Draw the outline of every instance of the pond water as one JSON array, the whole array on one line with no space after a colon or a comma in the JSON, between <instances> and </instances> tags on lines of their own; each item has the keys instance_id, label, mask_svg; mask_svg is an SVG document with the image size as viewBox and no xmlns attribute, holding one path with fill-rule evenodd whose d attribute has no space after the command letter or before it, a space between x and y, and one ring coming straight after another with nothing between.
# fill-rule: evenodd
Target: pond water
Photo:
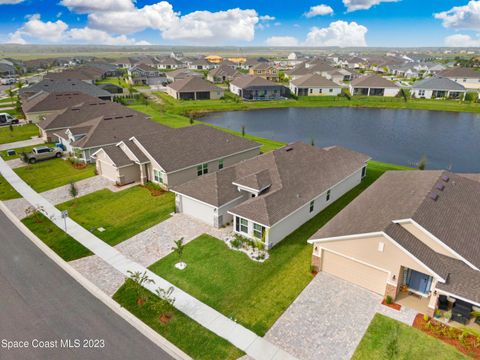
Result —
<instances>
[{"instance_id":1,"label":"pond water","mask_svg":"<svg viewBox=\"0 0 480 360\"><path fill-rule=\"evenodd\" d=\"M316 146L322 147L336 145L343 146L366 154L377 160L402 165L413 166L425 155L427 159L427 169L450 169L457 172L480 172L480 114L431 111L353 108L285 108L275 109L210 113L200 119L204 122L239 131L245 126L246 133L283 142L303 141L309 143L313 140Z\"/></svg>"}]
</instances>

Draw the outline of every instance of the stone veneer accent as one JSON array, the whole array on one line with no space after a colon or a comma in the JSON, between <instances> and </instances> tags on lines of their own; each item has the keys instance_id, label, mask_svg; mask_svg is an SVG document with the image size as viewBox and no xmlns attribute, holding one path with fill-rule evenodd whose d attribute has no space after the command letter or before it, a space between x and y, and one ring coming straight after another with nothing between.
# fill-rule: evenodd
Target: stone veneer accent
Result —
<instances>
[{"instance_id":1,"label":"stone veneer accent","mask_svg":"<svg viewBox=\"0 0 480 360\"><path fill-rule=\"evenodd\" d=\"M395 301L397 293L397 286L391 285L393 284L386 284L385 293L385 297L390 296L391 296L393 302L394 301Z\"/></svg>"},{"instance_id":2,"label":"stone veneer accent","mask_svg":"<svg viewBox=\"0 0 480 360\"><path fill-rule=\"evenodd\" d=\"M312 259L311 264L313 268L313 270L318 272L320 271L321 263L321 257L314 255L312 255Z\"/></svg>"}]
</instances>

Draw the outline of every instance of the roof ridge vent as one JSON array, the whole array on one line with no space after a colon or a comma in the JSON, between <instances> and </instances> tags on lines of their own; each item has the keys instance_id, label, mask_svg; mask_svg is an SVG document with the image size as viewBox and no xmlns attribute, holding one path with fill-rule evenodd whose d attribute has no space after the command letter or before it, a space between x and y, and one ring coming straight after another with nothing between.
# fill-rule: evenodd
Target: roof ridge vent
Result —
<instances>
[{"instance_id":1,"label":"roof ridge vent","mask_svg":"<svg viewBox=\"0 0 480 360\"><path fill-rule=\"evenodd\" d=\"M432 191L429 195L429 196L432 200L437 201L439 197L439 195L437 193L433 192Z\"/></svg>"},{"instance_id":2,"label":"roof ridge vent","mask_svg":"<svg viewBox=\"0 0 480 360\"><path fill-rule=\"evenodd\" d=\"M436 189L442 191L445 189L445 185L441 183L439 183L436 185Z\"/></svg>"},{"instance_id":3,"label":"roof ridge vent","mask_svg":"<svg viewBox=\"0 0 480 360\"><path fill-rule=\"evenodd\" d=\"M286 148L285 146L285 151L288 152L293 150L293 147L289 146L287 146Z\"/></svg>"},{"instance_id":4,"label":"roof ridge vent","mask_svg":"<svg viewBox=\"0 0 480 360\"><path fill-rule=\"evenodd\" d=\"M442 175L442 179L444 182L448 182L450 179L448 175L444 175L443 177Z\"/></svg>"}]
</instances>

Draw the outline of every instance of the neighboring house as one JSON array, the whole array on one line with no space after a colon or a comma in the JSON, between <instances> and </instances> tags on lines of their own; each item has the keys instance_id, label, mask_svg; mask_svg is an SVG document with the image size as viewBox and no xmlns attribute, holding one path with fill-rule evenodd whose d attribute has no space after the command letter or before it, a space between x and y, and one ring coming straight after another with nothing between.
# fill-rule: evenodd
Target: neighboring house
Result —
<instances>
[{"instance_id":1,"label":"neighboring house","mask_svg":"<svg viewBox=\"0 0 480 360\"><path fill-rule=\"evenodd\" d=\"M199 219L213 226L220 227L233 222L234 231L243 236L262 241L268 249L277 244L288 235L354 187L360 183L366 172L367 156L343 148L333 147L323 149L297 142L226 168L175 187L177 211Z\"/></svg>"},{"instance_id":2,"label":"neighboring house","mask_svg":"<svg viewBox=\"0 0 480 360\"><path fill-rule=\"evenodd\" d=\"M156 66L158 69L167 70L173 70L183 68L185 67L185 64L181 61L176 58L169 56L170 57L165 57L157 58L157 61Z\"/></svg>"},{"instance_id":3,"label":"neighboring house","mask_svg":"<svg viewBox=\"0 0 480 360\"><path fill-rule=\"evenodd\" d=\"M13 64L5 63L0 63L0 77L7 77L16 75L16 70L14 65Z\"/></svg>"},{"instance_id":4,"label":"neighboring house","mask_svg":"<svg viewBox=\"0 0 480 360\"><path fill-rule=\"evenodd\" d=\"M191 70L209 70L214 68L216 66L212 63L211 63L205 59L196 59L189 61L188 66L188 68Z\"/></svg>"},{"instance_id":5,"label":"neighboring house","mask_svg":"<svg viewBox=\"0 0 480 360\"><path fill-rule=\"evenodd\" d=\"M19 92L22 99L22 101L40 92L46 93L59 92L79 92L104 100L113 100L113 95L107 91L104 90L99 87L80 80L67 80L63 79L59 80L47 79L43 79L42 81L27 87L22 88Z\"/></svg>"},{"instance_id":6,"label":"neighboring house","mask_svg":"<svg viewBox=\"0 0 480 360\"><path fill-rule=\"evenodd\" d=\"M248 70L253 67L261 63L268 63L269 65L270 61L269 60L263 57L258 57L260 58L248 58L244 61L241 64L241 68L244 70Z\"/></svg>"},{"instance_id":7,"label":"neighboring house","mask_svg":"<svg viewBox=\"0 0 480 360\"><path fill-rule=\"evenodd\" d=\"M392 171L384 174L308 240L313 246L312 264L317 270L326 272L384 296L391 296L393 302L407 298L408 303L418 303L430 317L434 315L440 294L480 307L480 238L480 184L478 175L455 174L444 171Z\"/></svg>"},{"instance_id":8,"label":"neighboring house","mask_svg":"<svg viewBox=\"0 0 480 360\"><path fill-rule=\"evenodd\" d=\"M471 90L480 91L480 72L473 70L475 69L469 68L455 67L448 69L444 70L438 73L438 76L445 77L458 83L464 86L467 90Z\"/></svg>"},{"instance_id":9,"label":"neighboring house","mask_svg":"<svg viewBox=\"0 0 480 360\"><path fill-rule=\"evenodd\" d=\"M124 88L118 85L109 83L106 83L102 84L96 85L100 88L112 94L123 94L124 92Z\"/></svg>"},{"instance_id":10,"label":"neighboring house","mask_svg":"<svg viewBox=\"0 0 480 360\"><path fill-rule=\"evenodd\" d=\"M303 61L305 57L302 53L298 52L291 52L287 57L287 64L290 66L295 66L303 62Z\"/></svg>"},{"instance_id":11,"label":"neighboring house","mask_svg":"<svg viewBox=\"0 0 480 360\"><path fill-rule=\"evenodd\" d=\"M134 66L135 62L133 59L129 58L122 58L114 61L113 64L122 69L127 69L133 66Z\"/></svg>"},{"instance_id":12,"label":"neighboring house","mask_svg":"<svg viewBox=\"0 0 480 360\"><path fill-rule=\"evenodd\" d=\"M134 181L139 181L143 183L150 181L159 185L166 189L179 185L196 178L253 157L260 153L260 144L251 141L213 128L205 125L196 125L177 129L164 127L153 133L135 135L112 146L105 147L98 151L94 156L96 160L98 173L116 183L122 185Z\"/></svg>"},{"instance_id":13,"label":"neighboring house","mask_svg":"<svg viewBox=\"0 0 480 360\"><path fill-rule=\"evenodd\" d=\"M246 100L265 100L278 99L288 94L288 89L284 86L265 79L261 77L249 75L245 75L235 78L230 84L230 91Z\"/></svg>"},{"instance_id":14,"label":"neighboring house","mask_svg":"<svg viewBox=\"0 0 480 360\"><path fill-rule=\"evenodd\" d=\"M97 67L89 66L83 66L76 69L70 69L64 70L60 72L50 72L43 76L44 79L59 80L80 80L90 84L95 84L96 81L103 79L108 71L106 71Z\"/></svg>"},{"instance_id":15,"label":"neighboring house","mask_svg":"<svg viewBox=\"0 0 480 360\"><path fill-rule=\"evenodd\" d=\"M393 97L397 95L400 88L396 84L377 75L368 75L366 76L360 77L353 80L350 85L350 91L352 95L371 96L376 96Z\"/></svg>"},{"instance_id":16,"label":"neighboring house","mask_svg":"<svg viewBox=\"0 0 480 360\"><path fill-rule=\"evenodd\" d=\"M342 87L338 84L320 75L316 74L310 74L297 78L294 80L290 81L290 91L294 94L298 96L336 96L341 93Z\"/></svg>"},{"instance_id":17,"label":"neighboring house","mask_svg":"<svg viewBox=\"0 0 480 360\"><path fill-rule=\"evenodd\" d=\"M172 51L170 54L170 57L175 59L178 60L182 60L180 59L184 58L184 54L181 52L176 51Z\"/></svg>"},{"instance_id":18,"label":"neighboring house","mask_svg":"<svg viewBox=\"0 0 480 360\"><path fill-rule=\"evenodd\" d=\"M207 76L207 80L214 83L223 83L231 81L236 77L241 75L241 73L235 69L236 68L232 66L222 65L210 71Z\"/></svg>"},{"instance_id":19,"label":"neighboring house","mask_svg":"<svg viewBox=\"0 0 480 360\"><path fill-rule=\"evenodd\" d=\"M338 84L341 84L345 82L351 81L353 77L353 73L345 69L337 69L329 71L323 72L321 74L328 79L329 79Z\"/></svg>"},{"instance_id":20,"label":"neighboring house","mask_svg":"<svg viewBox=\"0 0 480 360\"><path fill-rule=\"evenodd\" d=\"M418 78L419 74L417 70L409 63L408 64L396 65L392 66L390 70L392 74L399 77L403 77L409 79L414 78Z\"/></svg>"},{"instance_id":21,"label":"neighboring house","mask_svg":"<svg viewBox=\"0 0 480 360\"><path fill-rule=\"evenodd\" d=\"M150 120L145 114L137 112L129 108L113 102L96 100L96 102L87 102L67 108L58 114L49 115L38 124L44 139L48 141L58 141L65 147L66 151L79 160L86 162L91 162L91 155L104 146L116 144L123 139L127 139L136 134L146 134L159 131L163 126Z\"/></svg>"},{"instance_id":22,"label":"neighboring house","mask_svg":"<svg viewBox=\"0 0 480 360\"><path fill-rule=\"evenodd\" d=\"M181 100L200 100L219 99L224 96L224 89L218 87L203 79L199 77L187 77L187 78L175 81L167 86L167 94L176 99Z\"/></svg>"},{"instance_id":23,"label":"neighboring house","mask_svg":"<svg viewBox=\"0 0 480 360\"><path fill-rule=\"evenodd\" d=\"M236 69L238 68L238 64L228 59L225 59L218 63L215 63L214 66L215 68L227 66Z\"/></svg>"},{"instance_id":24,"label":"neighboring house","mask_svg":"<svg viewBox=\"0 0 480 360\"><path fill-rule=\"evenodd\" d=\"M318 74L328 78L329 74L333 74L337 71L339 71L342 69L337 69L322 61L316 61L309 63L303 63L298 65L294 68L290 70L285 72L285 74L290 80L294 80L302 76L310 74Z\"/></svg>"},{"instance_id":25,"label":"neighboring house","mask_svg":"<svg viewBox=\"0 0 480 360\"><path fill-rule=\"evenodd\" d=\"M189 77L197 77L202 78L203 76L202 74L191 70L182 68L182 69L173 70L166 73L167 81L170 83L174 82L178 80L185 79Z\"/></svg>"},{"instance_id":26,"label":"neighboring house","mask_svg":"<svg viewBox=\"0 0 480 360\"><path fill-rule=\"evenodd\" d=\"M279 77L277 68L269 63L259 63L249 69L249 75L251 75L258 76L271 81L277 82L279 81Z\"/></svg>"},{"instance_id":27,"label":"neighboring house","mask_svg":"<svg viewBox=\"0 0 480 360\"><path fill-rule=\"evenodd\" d=\"M412 85L411 92L412 97L419 98L432 99L443 98L463 100L465 98L466 90L462 85L454 81L447 78L439 77L433 77L425 79L416 82Z\"/></svg>"},{"instance_id":28,"label":"neighboring house","mask_svg":"<svg viewBox=\"0 0 480 360\"><path fill-rule=\"evenodd\" d=\"M422 72L426 74L438 74L438 73L447 69L447 66L446 66L442 64L426 62L427 63L418 63L414 65L414 69L418 71L418 72Z\"/></svg>"},{"instance_id":29,"label":"neighboring house","mask_svg":"<svg viewBox=\"0 0 480 360\"><path fill-rule=\"evenodd\" d=\"M145 85L152 86L166 84L167 80L165 73L147 64L143 63L136 65L128 70L128 74L134 86L135 85Z\"/></svg>"},{"instance_id":30,"label":"neighboring house","mask_svg":"<svg viewBox=\"0 0 480 360\"><path fill-rule=\"evenodd\" d=\"M28 122L37 123L43 120L46 116L58 114L67 108L73 106L83 104L87 102L97 102L98 98L79 92L56 92L48 93L42 91L29 98L26 98L22 103L22 110Z\"/></svg>"}]
</instances>

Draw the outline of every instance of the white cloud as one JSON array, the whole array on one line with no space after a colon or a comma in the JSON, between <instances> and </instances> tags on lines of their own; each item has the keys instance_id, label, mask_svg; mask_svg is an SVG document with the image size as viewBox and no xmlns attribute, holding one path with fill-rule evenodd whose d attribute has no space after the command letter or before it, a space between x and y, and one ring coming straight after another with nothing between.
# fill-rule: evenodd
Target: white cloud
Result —
<instances>
[{"instance_id":1,"label":"white cloud","mask_svg":"<svg viewBox=\"0 0 480 360\"><path fill-rule=\"evenodd\" d=\"M244 10L236 8L224 11L215 12L203 11L196 11L181 17L170 27L162 32L163 38L173 40L193 40L208 43L220 44L230 40L253 41L255 33L255 26L259 21L259 16L255 10Z\"/></svg>"},{"instance_id":2,"label":"white cloud","mask_svg":"<svg viewBox=\"0 0 480 360\"><path fill-rule=\"evenodd\" d=\"M0 0L0 5L5 5L18 4L23 2L25 0Z\"/></svg>"},{"instance_id":3,"label":"white cloud","mask_svg":"<svg viewBox=\"0 0 480 360\"><path fill-rule=\"evenodd\" d=\"M457 6L450 9L450 10L434 14L434 18L441 20L444 27L449 28L459 29L480 30L480 1L475 1L471 0L467 5L463 6Z\"/></svg>"},{"instance_id":4,"label":"white cloud","mask_svg":"<svg viewBox=\"0 0 480 360\"><path fill-rule=\"evenodd\" d=\"M360 10L365 10L369 9L374 6L384 2L396 2L401 0L343 0L343 4L346 6L348 11L350 12Z\"/></svg>"},{"instance_id":5,"label":"white cloud","mask_svg":"<svg viewBox=\"0 0 480 360\"><path fill-rule=\"evenodd\" d=\"M275 17L268 15L262 15L264 16L259 16L259 20L264 21L272 21L276 19Z\"/></svg>"},{"instance_id":6,"label":"white cloud","mask_svg":"<svg viewBox=\"0 0 480 360\"><path fill-rule=\"evenodd\" d=\"M43 22L39 14L35 14L28 17L28 21L20 28L10 35L9 42L22 43L26 43L25 37L38 38L50 42L56 42L61 41L63 37L65 32L68 28L67 24L60 20L53 22L49 21Z\"/></svg>"},{"instance_id":7,"label":"white cloud","mask_svg":"<svg viewBox=\"0 0 480 360\"><path fill-rule=\"evenodd\" d=\"M131 10L135 8L133 0L61 0L59 4L67 7L71 11L76 13L85 14L96 12L111 11L118 11Z\"/></svg>"},{"instance_id":8,"label":"white cloud","mask_svg":"<svg viewBox=\"0 0 480 360\"><path fill-rule=\"evenodd\" d=\"M333 8L327 5L321 4L314 6L310 7L309 11L305 13L305 16L309 18L317 16L321 16L333 14L334 10L333 12Z\"/></svg>"},{"instance_id":9,"label":"white cloud","mask_svg":"<svg viewBox=\"0 0 480 360\"><path fill-rule=\"evenodd\" d=\"M368 30L365 26L360 25L355 22L336 21L331 23L328 27L324 28L313 27L307 35L305 42L305 45L310 46L328 46L351 47L367 46L365 36Z\"/></svg>"},{"instance_id":10,"label":"white cloud","mask_svg":"<svg viewBox=\"0 0 480 360\"><path fill-rule=\"evenodd\" d=\"M463 34L454 34L456 35L452 35L445 38L445 45L451 47L480 47L480 38L472 38L471 36Z\"/></svg>"},{"instance_id":11,"label":"white cloud","mask_svg":"<svg viewBox=\"0 0 480 360\"><path fill-rule=\"evenodd\" d=\"M265 41L266 45L271 46L297 46L299 45L299 41L295 37L289 36L274 36L270 37Z\"/></svg>"},{"instance_id":12,"label":"white cloud","mask_svg":"<svg viewBox=\"0 0 480 360\"><path fill-rule=\"evenodd\" d=\"M125 35L113 36L104 31L86 27L84 28L74 28L68 31L66 35L68 39L78 42L90 44L119 45L149 45L149 43L145 41L138 42L134 39L129 38Z\"/></svg>"}]
</instances>

